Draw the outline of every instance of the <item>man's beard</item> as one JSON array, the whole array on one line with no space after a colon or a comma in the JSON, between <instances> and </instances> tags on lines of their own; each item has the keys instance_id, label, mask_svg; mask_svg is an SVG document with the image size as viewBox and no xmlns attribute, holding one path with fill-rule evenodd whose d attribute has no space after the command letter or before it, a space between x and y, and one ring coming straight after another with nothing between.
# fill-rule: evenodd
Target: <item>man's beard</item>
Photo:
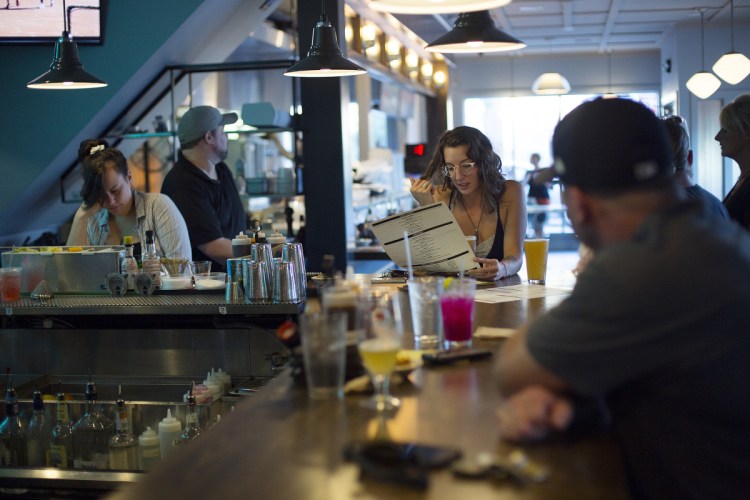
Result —
<instances>
[{"instance_id":1,"label":"man's beard","mask_svg":"<svg viewBox=\"0 0 750 500\"><path fill-rule=\"evenodd\" d=\"M220 150L217 146L213 145L213 151L216 156L220 162L222 162L227 159L228 155L228 149Z\"/></svg>"}]
</instances>

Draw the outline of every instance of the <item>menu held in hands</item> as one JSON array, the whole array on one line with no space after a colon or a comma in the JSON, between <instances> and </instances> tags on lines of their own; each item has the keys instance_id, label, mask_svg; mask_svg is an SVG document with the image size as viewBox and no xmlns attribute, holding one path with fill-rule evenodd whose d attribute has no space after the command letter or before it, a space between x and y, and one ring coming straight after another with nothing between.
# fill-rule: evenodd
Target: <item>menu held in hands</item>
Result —
<instances>
[{"instance_id":1,"label":"menu held in hands","mask_svg":"<svg viewBox=\"0 0 750 500\"><path fill-rule=\"evenodd\" d=\"M372 223L372 229L389 257L401 268L408 268L404 231L407 232L413 271L448 273L455 273L480 267L474 260L475 255L466 238L453 215L443 201L390 216Z\"/></svg>"}]
</instances>

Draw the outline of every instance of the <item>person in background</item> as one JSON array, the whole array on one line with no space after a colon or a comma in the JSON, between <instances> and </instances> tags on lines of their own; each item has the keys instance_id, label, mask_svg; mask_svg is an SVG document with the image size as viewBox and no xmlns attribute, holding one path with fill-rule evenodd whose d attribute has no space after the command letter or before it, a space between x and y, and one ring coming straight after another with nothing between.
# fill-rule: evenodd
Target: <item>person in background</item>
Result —
<instances>
[{"instance_id":1,"label":"person in background","mask_svg":"<svg viewBox=\"0 0 750 500\"><path fill-rule=\"evenodd\" d=\"M677 183L685 188L689 197L700 201L711 213L725 219L729 219L729 215L720 200L712 194L693 182L692 177L693 152L690 147L690 137L684 119L676 114L663 119L673 156L674 173Z\"/></svg>"},{"instance_id":2,"label":"person in background","mask_svg":"<svg viewBox=\"0 0 750 500\"><path fill-rule=\"evenodd\" d=\"M538 153L533 153L530 158L530 162L533 166L533 170L527 172L524 181L529 186L527 200L529 204L546 205L550 205L549 183L536 176L541 170L539 164L541 158ZM535 238L543 238L544 234L543 229L547 214L544 211L528 216L533 228Z\"/></svg>"},{"instance_id":3,"label":"person in background","mask_svg":"<svg viewBox=\"0 0 750 500\"><path fill-rule=\"evenodd\" d=\"M411 193L420 205L443 201L447 204L465 235L476 236L476 260L482 267L478 269L470 270L468 274L478 279L492 281L516 274L521 269L523 242L526 230L526 205L522 185L516 181L505 179L501 172L502 160L493 150L490 140L476 128L462 126L445 132L440 138L432 159L424 175L418 179L411 179ZM430 180L442 174L442 184L434 186Z\"/></svg>"},{"instance_id":4,"label":"person in background","mask_svg":"<svg viewBox=\"0 0 750 500\"><path fill-rule=\"evenodd\" d=\"M721 127L714 139L720 143L722 156L733 159L738 164L740 171L739 179L723 200L725 206L731 218L750 231L750 183L745 181L750 175L750 94L745 94L740 96L721 110L720 117L720 123Z\"/></svg>"},{"instance_id":5,"label":"person in background","mask_svg":"<svg viewBox=\"0 0 750 500\"><path fill-rule=\"evenodd\" d=\"M161 192L169 196L176 204L186 221L194 258L198 260L212 260L219 271L225 269L227 259L232 257L231 240L241 231L246 231L246 215L230 169L224 162L228 152L228 139L223 126L234 123L239 119L236 113L223 114L216 108L209 106L197 106L188 110L178 122L178 136L181 148L178 160L163 181Z\"/></svg>"},{"instance_id":6,"label":"person in background","mask_svg":"<svg viewBox=\"0 0 750 500\"><path fill-rule=\"evenodd\" d=\"M124 236L132 235L134 243L145 243L146 230L153 230L157 249L164 258L192 260L186 224L180 212L170 198L158 193L144 193L133 189L131 175L126 159L120 151L109 147L105 140L84 140L79 147L78 159L82 163L84 184L81 193L83 201L75 215L67 242L68 246L95 245L121 245Z\"/></svg>"},{"instance_id":7,"label":"person in background","mask_svg":"<svg viewBox=\"0 0 750 500\"><path fill-rule=\"evenodd\" d=\"M578 106L557 125L553 138L555 169L564 185L563 199L577 236L595 251L592 260L581 273L571 294L558 306L524 326L503 345L495 367L504 402L498 413L501 436L507 440L541 439L554 431L567 429L576 418L573 397L585 397L604 402L611 416L611 429L621 448L632 498L746 498L750 487L750 405L743 382L750 377L750 317L747 313L750 289L739 276L750 275L750 235L739 226L711 215L697 202L689 199L673 178L672 159L663 124L645 105L624 99L597 99Z\"/></svg>"}]
</instances>

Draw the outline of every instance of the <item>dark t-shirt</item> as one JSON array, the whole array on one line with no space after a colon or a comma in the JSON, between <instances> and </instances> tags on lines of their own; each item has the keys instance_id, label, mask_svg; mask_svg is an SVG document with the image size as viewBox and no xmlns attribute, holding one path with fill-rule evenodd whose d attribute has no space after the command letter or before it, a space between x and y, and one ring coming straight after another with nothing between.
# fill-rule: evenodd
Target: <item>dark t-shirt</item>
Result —
<instances>
[{"instance_id":1,"label":"dark t-shirt","mask_svg":"<svg viewBox=\"0 0 750 500\"><path fill-rule=\"evenodd\" d=\"M178 160L163 181L161 192L172 199L184 217L190 238L194 260L210 260L207 256L196 247L222 237L231 239L246 228L246 217L242 202L235 186L233 177L228 167L223 162L216 165L217 180L212 180L200 169L187 160L180 151ZM211 269L221 271L225 269L224 264L215 261Z\"/></svg>"},{"instance_id":2,"label":"dark t-shirt","mask_svg":"<svg viewBox=\"0 0 750 500\"><path fill-rule=\"evenodd\" d=\"M739 186L736 184L723 200L723 202L731 218L747 229L750 229L750 181L738 181Z\"/></svg>"},{"instance_id":3,"label":"dark t-shirt","mask_svg":"<svg viewBox=\"0 0 750 500\"><path fill-rule=\"evenodd\" d=\"M686 202L649 218L629 241L600 250L579 277L573 293L562 304L530 325L527 344L533 357L546 368L564 379L575 393L605 399L612 415L613 430L622 450L634 498L747 498L750 493L750 399L746 389L750 374L750 288L745 277L750 276L750 237L739 225L717 219L694 202Z\"/></svg>"},{"instance_id":4,"label":"dark t-shirt","mask_svg":"<svg viewBox=\"0 0 750 500\"><path fill-rule=\"evenodd\" d=\"M686 188L686 192L690 198L699 200L710 213L724 219L728 219L730 218L725 206L721 202L718 198L697 184L690 187Z\"/></svg>"}]
</instances>

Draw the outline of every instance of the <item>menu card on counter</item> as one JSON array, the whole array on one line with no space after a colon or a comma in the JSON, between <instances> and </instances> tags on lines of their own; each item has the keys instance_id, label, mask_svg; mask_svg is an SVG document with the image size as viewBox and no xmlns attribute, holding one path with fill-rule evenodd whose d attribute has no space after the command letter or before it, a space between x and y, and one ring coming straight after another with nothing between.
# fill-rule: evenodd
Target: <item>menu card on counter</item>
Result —
<instances>
[{"instance_id":1,"label":"menu card on counter","mask_svg":"<svg viewBox=\"0 0 750 500\"><path fill-rule=\"evenodd\" d=\"M407 231L413 270L426 272L457 273L463 270L474 269L480 266L473 260L475 255L466 238L448 207L442 201L397 214L372 223L372 229L388 256L401 268L408 268L404 232Z\"/></svg>"}]
</instances>

